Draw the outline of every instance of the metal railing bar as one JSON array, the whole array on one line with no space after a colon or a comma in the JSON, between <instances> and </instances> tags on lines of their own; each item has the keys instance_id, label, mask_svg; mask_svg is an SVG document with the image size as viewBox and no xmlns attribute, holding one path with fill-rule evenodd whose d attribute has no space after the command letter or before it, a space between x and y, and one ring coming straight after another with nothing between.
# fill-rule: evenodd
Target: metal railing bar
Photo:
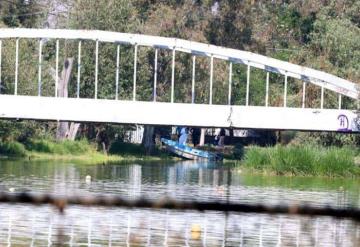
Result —
<instances>
[{"instance_id":1,"label":"metal railing bar","mask_svg":"<svg viewBox=\"0 0 360 247\"><path fill-rule=\"evenodd\" d=\"M119 88L119 80L120 64L120 44L117 45L116 62L116 81L115 96L115 100L118 100Z\"/></svg>"},{"instance_id":2,"label":"metal railing bar","mask_svg":"<svg viewBox=\"0 0 360 247\"><path fill-rule=\"evenodd\" d=\"M338 105L339 111L342 107L342 96L343 95L339 94L338 101Z\"/></svg>"},{"instance_id":3,"label":"metal railing bar","mask_svg":"<svg viewBox=\"0 0 360 247\"><path fill-rule=\"evenodd\" d=\"M210 86L209 99L209 103L211 106L212 102L213 88L213 66L214 68L213 63L213 56L211 56L210 59Z\"/></svg>"},{"instance_id":4,"label":"metal railing bar","mask_svg":"<svg viewBox=\"0 0 360 247\"><path fill-rule=\"evenodd\" d=\"M271 73L267 72L266 77L266 91L265 102L265 106L268 107L269 103L269 80L270 74Z\"/></svg>"},{"instance_id":5,"label":"metal railing bar","mask_svg":"<svg viewBox=\"0 0 360 247\"><path fill-rule=\"evenodd\" d=\"M16 39L16 40L15 57L16 55L15 62L15 80L14 85L15 83L14 88L14 95L17 95L18 78L18 74L19 60L19 38Z\"/></svg>"},{"instance_id":6,"label":"metal railing bar","mask_svg":"<svg viewBox=\"0 0 360 247\"><path fill-rule=\"evenodd\" d=\"M42 78L42 53L43 45L43 41L44 40L40 39L39 44L39 52L38 69L38 96L41 96Z\"/></svg>"},{"instance_id":7,"label":"metal railing bar","mask_svg":"<svg viewBox=\"0 0 360 247\"><path fill-rule=\"evenodd\" d=\"M58 97L58 92L59 76L59 41L57 38L56 43L56 56L55 73L55 97Z\"/></svg>"},{"instance_id":8,"label":"metal railing bar","mask_svg":"<svg viewBox=\"0 0 360 247\"><path fill-rule=\"evenodd\" d=\"M134 51L134 66L133 83L133 101L137 100L136 99L136 91L137 75L137 60L138 46L139 45L135 44Z\"/></svg>"},{"instance_id":9,"label":"metal railing bar","mask_svg":"<svg viewBox=\"0 0 360 247\"><path fill-rule=\"evenodd\" d=\"M94 98L97 99L98 89L98 66L99 60L98 62L99 52L99 42L100 41L96 40L96 44L95 59L95 89Z\"/></svg>"},{"instance_id":10,"label":"metal railing bar","mask_svg":"<svg viewBox=\"0 0 360 247\"><path fill-rule=\"evenodd\" d=\"M193 62L192 73L192 101L191 101L194 105L195 101L195 84L196 68L196 56L194 56L196 55L192 56L193 61L191 62Z\"/></svg>"},{"instance_id":11,"label":"metal railing bar","mask_svg":"<svg viewBox=\"0 0 360 247\"><path fill-rule=\"evenodd\" d=\"M287 107L287 91L288 81L288 77L289 76L285 75L284 88L284 97L283 95L284 99L284 103L283 103L284 105L282 106Z\"/></svg>"},{"instance_id":12,"label":"metal railing bar","mask_svg":"<svg viewBox=\"0 0 360 247\"><path fill-rule=\"evenodd\" d=\"M248 63L247 70L247 77L246 92L246 106L250 105L249 104L249 91L250 79L250 75L251 69L250 71L250 66Z\"/></svg>"},{"instance_id":13,"label":"metal railing bar","mask_svg":"<svg viewBox=\"0 0 360 247\"><path fill-rule=\"evenodd\" d=\"M81 49L82 43L81 39L78 43L78 58L77 75L77 98L80 98L80 88L81 72Z\"/></svg>"},{"instance_id":14,"label":"metal railing bar","mask_svg":"<svg viewBox=\"0 0 360 247\"><path fill-rule=\"evenodd\" d=\"M306 83L307 82L303 81L303 85L302 100L302 108L305 108L306 92Z\"/></svg>"},{"instance_id":15,"label":"metal railing bar","mask_svg":"<svg viewBox=\"0 0 360 247\"><path fill-rule=\"evenodd\" d=\"M233 68L231 67L233 67L233 63L231 61L229 64L229 81L228 96L228 105L231 105L231 101L232 87Z\"/></svg>"},{"instance_id":16,"label":"metal railing bar","mask_svg":"<svg viewBox=\"0 0 360 247\"><path fill-rule=\"evenodd\" d=\"M153 101L156 102L157 98L157 81L158 65L158 50L156 47L155 51L154 64L154 80L153 97Z\"/></svg>"},{"instance_id":17,"label":"metal railing bar","mask_svg":"<svg viewBox=\"0 0 360 247\"><path fill-rule=\"evenodd\" d=\"M175 72L175 47L172 51L172 67L171 82L171 103L174 103L174 88Z\"/></svg>"}]
</instances>

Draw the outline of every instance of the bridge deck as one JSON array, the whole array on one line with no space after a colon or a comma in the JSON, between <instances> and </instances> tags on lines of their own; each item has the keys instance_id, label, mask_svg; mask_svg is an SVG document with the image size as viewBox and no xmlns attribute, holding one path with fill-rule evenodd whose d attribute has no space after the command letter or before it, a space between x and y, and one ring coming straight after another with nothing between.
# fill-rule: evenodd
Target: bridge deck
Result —
<instances>
[{"instance_id":1,"label":"bridge deck","mask_svg":"<svg viewBox=\"0 0 360 247\"><path fill-rule=\"evenodd\" d=\"M152 102L91 99L61 98L29 96L22 96L0 95L0 118L47 120L66 120L80 122L133 123L141 124L162 125L173 125L219 127L247 128L262 129L277 129L327 131L343 131L348 132L355 131L359 131L356 123L357 115L354 111L346 110L297 108L283 107L237 106L175 103Z\"/></svg>"}]
</instances>

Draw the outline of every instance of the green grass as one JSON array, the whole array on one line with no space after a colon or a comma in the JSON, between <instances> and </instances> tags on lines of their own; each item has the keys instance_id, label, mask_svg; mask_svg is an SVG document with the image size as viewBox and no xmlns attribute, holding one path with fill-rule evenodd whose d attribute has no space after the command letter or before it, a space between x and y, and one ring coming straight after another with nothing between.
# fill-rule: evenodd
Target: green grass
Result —
<instances>
[{"instance_id":1,"label":"green grass","mask_svg":"<svg viewBox=\"0 0 360 247\"><path fill-rule=\"evenodd\" d=\"M2 143L0 141L0 156L16 158L26 158L32 160L58 160L77 161L92 164L125 161L151 161L170 160L174 158L159 150L155 150L155 155L151 156L147 156L143 147L137 144L123 143L114 143L110 149L109 155L102 153L96 149L95 144L91 144L86 140L68 141L70 140L57 141L46 139L40 139L36 140L30 140L24 145L21 143L14 141L10 141Z\"/></svg>"},{"instance_id":2,"label":"green grass","mask_svg":"<svg viewBox=\"0 0 360 247\"><path fill-rule=\"evenodd\" d=\"M266 173L271 172L280 175L320 176L337 177L360 177L360 167L355 162L356 153L353 149L345 148L330 147L328 148L315 146L286 146L276 145L278 146L265 148L252 146L247 149L243 160L243 165L248 168Z\"/></svg>"},{"instance_id":3,"label":"green grass","mask_svg":"<svg viewBox=\"0 0 360 247\"><path fill-rule=\"evenodd\" d=\"M54 154L61 155L79 155L88 153L93 152L95 151L94 147L91 146L87 140L72 141L66 140L57 142L50 140L32 140L26 144L26 149L30 151L42 153Z\"/></svg>"}]
</instances>

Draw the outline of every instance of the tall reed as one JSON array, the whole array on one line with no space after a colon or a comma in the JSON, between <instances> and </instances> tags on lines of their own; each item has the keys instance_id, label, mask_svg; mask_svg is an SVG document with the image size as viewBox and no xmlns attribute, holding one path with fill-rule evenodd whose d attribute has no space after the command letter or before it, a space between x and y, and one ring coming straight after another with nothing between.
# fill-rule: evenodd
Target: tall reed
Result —
<instances>
[{"instance_id":1,"label":"tall reed","mask_svg":"<svg viewBox=\"0 0 360 247\"><path fill-rule=\"evenodd\" d=\"M249 147L246 151L243 161L244 166L253 169L265 172L272 172L279 175L305 175L337 177L356 177L360 176L360 170L359 166L355 164L355 160L356 152L350 148L325 147L313 146L310 145L298 146L293 145L285 146L278 145L273 147L265 147L265 148L253 146Z\"/></svg>"}]
</instances>

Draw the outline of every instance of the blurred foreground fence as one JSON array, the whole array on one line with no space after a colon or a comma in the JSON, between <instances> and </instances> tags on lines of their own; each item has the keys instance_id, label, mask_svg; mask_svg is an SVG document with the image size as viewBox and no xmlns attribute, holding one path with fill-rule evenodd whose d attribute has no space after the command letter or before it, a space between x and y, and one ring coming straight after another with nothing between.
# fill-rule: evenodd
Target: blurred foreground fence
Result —
<instances>
[{"instance_id":1,"label":"blurred foreground fence","mask_svg":"<svg viewBox=\"0 0 360 247\"><path fill-rule=\"evenodd\" d=\"M278 205L272 206L260 204L253 205L237 203L211 202L203 202L191 201L189 202L173 200L169 198L165 198L155 201L149 200L142 198L135 200L131 200L125 199L119 196L88 196L84 197L78 196L57 196L49 194L15 193L13 194L7 193L0 193L0 202L13 203L46 204L51 204L58 208L62 213L67 205L97 206L114 207L141 208L164 209L187 210L210 211L228 212L251 213L278 214L288 214L310 216L327 216L344 218L348 218L360 222L360 209L356 208L344 208L322 207L318 207L303 205Z\"/></svg>"},{"instance_id":2,"label":"blurred foreground fence","mask_svg":"<svg viewBox=\"0 0 360 247\"><path fill-rule=\"evenodd\" d=\"M305 205L274 205L185 201L179 201L166 198L157 201L144 199L129 200L119 196L63 196L48 194L18 193L0 193L0 246L109 246L360 246L360 208L350 208L320 207ZM54 206L55 211L48 206Z\"/></svg>"}]
</instances>

